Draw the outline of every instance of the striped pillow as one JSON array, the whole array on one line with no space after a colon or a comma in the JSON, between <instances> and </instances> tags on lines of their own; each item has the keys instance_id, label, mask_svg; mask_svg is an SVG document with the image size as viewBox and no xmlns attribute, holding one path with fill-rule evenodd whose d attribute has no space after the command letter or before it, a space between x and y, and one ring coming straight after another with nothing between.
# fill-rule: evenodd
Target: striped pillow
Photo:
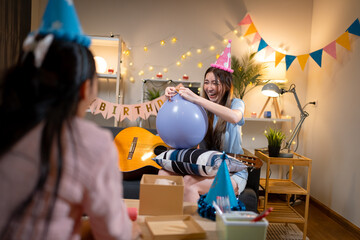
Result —
<instances>
[{"instance_id":1,"label":"striped pillow","mask_svg":"<svg viewBox=\"0 0 360 240\"><path fill-rule=\"evenodd\" d=\"M163 167L164 171L165 170L183 175L189 175L208 176L208 177L216 175L217 171L220 166L222 159L221 157L223 153L218 151L199 149L174 149L163 152L154 158L153 159L156 163ZM248 167L247 166L233 157L228 156L226 160L227 165L230 173L239 172Z\"/></svg>"}]
</instances>

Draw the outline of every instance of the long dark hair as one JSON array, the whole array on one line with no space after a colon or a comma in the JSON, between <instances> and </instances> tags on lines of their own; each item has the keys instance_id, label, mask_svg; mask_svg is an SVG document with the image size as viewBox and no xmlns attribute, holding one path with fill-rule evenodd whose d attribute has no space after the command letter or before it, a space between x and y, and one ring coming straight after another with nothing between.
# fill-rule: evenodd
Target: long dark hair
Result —
<instances>
[{"instance_id":1,"label":"long dark hair","mask_svg":"<svg viewBox=\"0 0 360 240\"><path fill-rule=\"evenodd\" d=\"M218 118L215 128L213 128L214 115L211 111L207 111L208 121L208 130L206 135L204 139L207 149L211 149L221 151L223 151L223 146L222 137L225 132L226 128L226 121L220 118ZM214 67L209 67L205 73L204 78L205 79L207 74L211 72L213 73L215 77L220 83L222 87L222 92L219 94L222 96L217 104L230 108L231 107L231 103L233 96L233 90L232 75L231 73ZM207 94L203 90L203 97L209 100Z\"/></svg>"},{"instance_id":2,"label":"long dark hair","mask_svg":"<svg viewBox=\"0 0 360 240\"><path fill-rule=\"evenodd\" d=\"M95 72L95 65L92 53L86 48L76 43L54 39L40 68L34 67L34 52L24 52L16 65L8 70L1 82L0 95L0 111L2 116L0 120L0 161L13 146L32 129L39 124L43 124L43 128L41 133L39 174L34 188L30 193L13 212L0 236L1 240L14 238L13 234L17 232L24 214L31 208L36 218L40 217L34 200L35 196L42 196L45 184L49 178L50 171L56 173L51 199L46 207L46 224L41 238L46 238L49 223L51 219L59 188L63 166L63 151L62 136L64 127L71 129L71 121L76 115L80 97L80 87L85 80L90 79L92 85ZM55 162L50 160L55 153ZM31 220L35 223L37 219ZM43 37L39 36L38 40Z\"/></svg>"}]
</instances>

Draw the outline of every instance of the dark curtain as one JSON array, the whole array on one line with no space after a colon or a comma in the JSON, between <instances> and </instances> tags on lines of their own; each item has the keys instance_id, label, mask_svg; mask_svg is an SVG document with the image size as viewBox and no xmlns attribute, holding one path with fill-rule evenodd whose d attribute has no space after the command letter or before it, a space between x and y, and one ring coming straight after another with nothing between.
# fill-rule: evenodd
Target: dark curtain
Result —
<instances>
[{"instance_id":1,"label":"dark curtain","mask_svg":"<svg viewBox=\"0 0 360 240\"><path fill-rule=\"evenodd\" d=\"M0 0L0 76L2 76L5 70L14 64L17 60L19 56L21 49L22 43L30 31L31 27L31 0Z\"/></svg>"}]
</instances>

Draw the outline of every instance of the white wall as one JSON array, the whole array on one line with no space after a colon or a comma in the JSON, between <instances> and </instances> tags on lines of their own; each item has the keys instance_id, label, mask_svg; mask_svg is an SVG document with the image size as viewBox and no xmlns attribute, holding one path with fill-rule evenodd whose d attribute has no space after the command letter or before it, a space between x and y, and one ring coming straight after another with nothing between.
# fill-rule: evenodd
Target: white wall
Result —
<instances>
[{"instance_id":1,"label":"white wall","mask_svg":"<svg viewBox=\"0 0 360 240\"><path fill-rule=\"evenodd\" d=\"M142 79L154 77L164 66L168 66L169 72L162 75L171 79L177 80L185 73L190 76L191 81L202 81L204 71L215 59L215 54L221 52L225 46L221 41L221 37L233 39L232 53L239 56L248 51L248 44L235 36L231 31L244 16L249 12L260 34L271 47L284 47L288 54L299 55L321 48L336 38L359 16L360 6L359 0L309 0L303 1L275 0L271 1L263 0L199 0L195 1L187 0L177 1L155 0L150 1L88 0L75 0L75 5L84 30L87 34L108 36L110 32L121 35L131 52L128 60L133 62L134 66L128 68L125 80L125 104L134 104L140 102ZM310 114L303 125L298 152L313 159L311 195L360 227L360 215L356 199L360 198L359 178L356 174L359 166L359 148L355 144L359 129L355 125L360 119L356 104L360 102L356 91L359 87L359 67L358 69L360 39L355 37L352 43L353 50L349 52L339 47L337 60L332 59L324 54L323 67L319 68L310 58L303 72L300 67L296 59L287 73L288 85L295 82L298 95L303 106L307 101L318 100L319 104L315 107L311 106L306 109ZM246 111L259 113L266 100L258 88L245 95ZM279 100L285 115L295 116L295 122L299 121L299 112L292 94L285 94ZM294 169L294 180L304 186L304 169ZM192 51L193 56L182 62L182 67L172 65L188 50ZM162 47L157 43L162 39L168 39L173 36L177 37L177 43ZM33 0L34 8L43 13L47 0ZM244 145L255 146L248 133L243 136ZM33 29L37 27L41 14L35 12L33 19ZM265 129L266 126L249 123L248 129ZM199 56L193 51L198 48L203 48L203 54ZM152 42L147 53L143 52L143 46ZM213 44L216 48L216 52L210 52L206 49ZM199 61L203 62L204 68L196 68ZM131 75L135 78L135 83L128 82ZM142 76L137 75L140 70L146 73ZM155 67L153 71L147 70L150 65ZM264 136L258 134L256 140ZM247 133L245 124L244 133Z\"/></svg>"},{"instance_id":2,"label":"white wall","mask_svg":"<svg viewBox=\"0 0 360 240\"><path fill-rule=\"evenodd\" d=\"M350 36L352 50L349 51L337 44L337 61L324 52L322 69L314 64L310 64L307 94L308 100L317 99L319 103L317 107L310 110L310 116L304 130L305 154L313 160L313 170L311 188L311 195L359 227L360 223L360 211L359 207L360 191L360 176L358 172L360 165L360 150L359 143L360 129L358 125L360 121L360 113L359 109L360 97L358 90L360 86L360 64L360 36ZM321 48L337 38L351 25L354 20L360 16L360 1L356 0L314 0L311 39L311 51Z\"/></svg>"}]
</instances>

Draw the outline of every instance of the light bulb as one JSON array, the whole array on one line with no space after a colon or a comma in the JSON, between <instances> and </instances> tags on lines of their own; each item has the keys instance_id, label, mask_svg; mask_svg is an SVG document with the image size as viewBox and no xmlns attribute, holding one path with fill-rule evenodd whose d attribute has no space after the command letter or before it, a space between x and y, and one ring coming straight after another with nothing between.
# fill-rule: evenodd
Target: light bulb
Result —
<instances>
[{"instance_id":1,"label":"light bulb","mask_svg":"<svg viewBox=\"0 0 360 240\"><path fill-rule=\"evenodd\" d=\"M201 49L197 49L197 53L199 54L203 51Z\"/></svg>"},{"instance_id":2,"label":"light bulb","mask_svg":"<svg viewBox=\"0 0 360 240\"><path fill-rule=\"evenodd\" d=\"M197 64L198 68L202 68L203 67L203 63L201 62L200 62Z\"/></svg>"},{"instance_id":3,"label":"light bulb","mask_svg":"<svg viewBox=\"0 0 360 240\"><path fill-rule=\"evenodd\" d=\"M152 71L153 70L153 66L149 66L149 71Z\"/></svg>"},{"instance_id":4,"label":"light bulb","mask_svg":"<svg viewBox=\"0 0 360 240\"><path fill-rule=\"evenodd\" d=\"M144 50L145 52L148 51L148 47L146 46L144 46Z\"/></svg>"},{"instance_id":5,"label":"light bulb","mask_svg":"<svg viewBox=\"0 0 360 240\"><path fill-rule=\"evenodd\" d=\"M225 44L229 43L228 42L228 39L224 39L223 42Z\"/></svg>"},{"instance_id":6,"label":"light bulb","mask_svg":"<svg viewBox=\"0 0 360 240\"><path fill-rule=\"evenodd\" d=\"M167 70L169 69L165 68L164 67L163 72L167 73L169 71Z\"/></svg>"},{"instance_id":7,"label":"light bulb","mask_svg":"<svg viewBox=\"0 0 360 240\"><path fill-rule=\"evenodd\" d=\"M181 62L179 61L177 61L176 65L179 66L181 65Z\"/></svg>"},{"instance_id":8,"label":"light bulb","mask_svg":"<svg viewBox=\"0 0 360 240\"><path fill-rule=\"evenodd\" d=\"M134 77L130 77L129 81L132 83L136 82L135 81Z\"/></svg>"},{"instance_id":9,"label":"light bulb","mask_svg":"<svg viewBox=\"0 0 360 240\"><path fill-rule=\"evenodd\" d=\"M165 45L165 41L163 40L160 41L161 46L164 46Z\"/></svg>"},{"instance_id":10,"label":"light bulb","mask_svg":"<svg viewBox=\"0 0 360 240\"><path fill-rule=\"evenodd\" d=\"M215 48L214 46L210 46L210 48L208 48L212 51L216 49Z\"/></svg>"},{"instance_id":11,"label":"light bulb","mask_svg":"<svg viewBox=\"0 0 360 240\"><path fill-rule=\"evenodd\" d=\"M141 71L140 70L138 74L139 76L144 75L144 71L142 70Z\"/></svg>"},{"instance_id":12,"label":"light bulb","mask_svg":"<svg viewBox=\"0 0 360 240\"><path fill-rule=\"evenodd\" d=\"M220 56L218 53L216 56L216 58L217 60Z\"/></svg>"},{"instance_id":13,"label":"light bulb","mask_svg":"<svg viewBox=\"0 0 360 240\"><path fill-rule=\"evenodd\" d=\"M184 60L186 59L186 55L184 55L186 54L182 55L181 59L182 57L182 60Z\"/></svg>"},{"instance_id":14,"label":"light bulb","mask_svg":"<svg viewBox=\"0 0 360 240\"><path fill-rule=\"evenodd\" d=\"M238 34L238 31L236 30L232 31L235 33L233 34Z\"/></svg>"},{"instance_id":15,"label":"light bulb","mask_svg":"<svg viewBox=\"0 0 360 240\"><path fill-rule=\"evenodd\" d=\"M189 50L186 54L187 56L191 56L191 52Z\"/></svg>"},{"instance_id":16,"label":"light bulb","mask_svg":"<svg viewBox=\"0 0 360 240\"><path fill-rule=\"evenodd\" d=\"M171 40L172 43L176 43L177 39L176 37L173 37Z\"/></svg>"}]
</instances>

